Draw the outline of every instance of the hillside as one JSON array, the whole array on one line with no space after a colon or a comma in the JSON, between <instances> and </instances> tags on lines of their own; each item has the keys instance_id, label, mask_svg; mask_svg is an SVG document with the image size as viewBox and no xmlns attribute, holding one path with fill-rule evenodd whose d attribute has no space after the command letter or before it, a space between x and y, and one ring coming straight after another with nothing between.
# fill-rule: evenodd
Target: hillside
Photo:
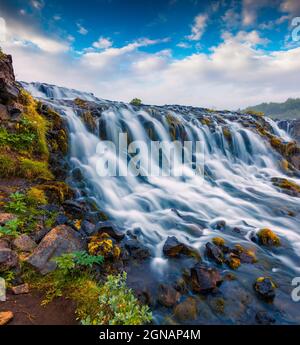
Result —
<instances>
[{"instance_id":1,"label":"hillside","mask_svg":"<svg viewBox=\"0 0 300 345\"><path fill-rule=\"evenodd\" d=\"M264 103L254 106L249 107L244 111L248 111L250 110L258 112L262 112L274 119L300 119L300 98L295 99L289 98L286 102L282 103L277 103L273 102L269 103Z\"/></svg>"}]
</instances>

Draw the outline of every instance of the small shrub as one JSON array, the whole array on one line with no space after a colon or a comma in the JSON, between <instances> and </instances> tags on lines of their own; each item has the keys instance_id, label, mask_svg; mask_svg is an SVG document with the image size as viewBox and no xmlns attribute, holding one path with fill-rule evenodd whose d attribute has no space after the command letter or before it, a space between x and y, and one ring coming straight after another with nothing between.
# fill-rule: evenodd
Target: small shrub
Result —
<instances>
[{"instance_id":1,"label":"small shrub","mask_svg":"<svg viewBox=\"0 0 300 345\"><path fill-rule=\"evenodd\" d=\"M3 226L0 226L0 237L6 236L17 237L19 234L18 230L19 228L22 224L20 220L16 219L13 219L9 221Z\"/></svg>"},{"instance_id":2,"label":"small shrub","mask_svg":"<svg viewBox=\"0 0 300 345\"><path fill-rule=\"evenodd\" d=\"M127 287L126 281L127 277L126 272L117 276L109 275L106 282L100 290L99 303L99 311L96 318L93 319L89 316L82 320L82 324L87 325L103 325L107 324L112 325L139 325L151 322L152 318L152 314L148 306L144 306L140 304L134 295L132 290Z\"/></svg>"},{"instance_id":3,"label":"small shrub","mask_svg":"<svg viewBox=\"0 0 300 345\"><path fill-rule=\"evenodd\" d=\"M11 157L7 154L3 153L0 153L0 177L5 178L13 176L15 176L17 169L17 162Z\"/></svg>"},{"instance_id":4,"label":"small shrub","mask_svg":"<svg viewBox=\"0 0 300 345\"><path fill-rule=\"evenodd\" d=\"M131 100L130 104L134 106L141 106L142 104L142 103L141 99L135 98Z\"/></svg>"},{"instance_id":5,"label":"small shrub","mask_svg":"<svg viewBox=\"0 0 300 345\"><path fill-rule=\"evenodd\" d=\"M17 192L10 195L10 197L11 201L5 206L5 209L10 212L17 214L23 214L27 211L26 198L24 194Z\"/></svg>"}]
</instances>

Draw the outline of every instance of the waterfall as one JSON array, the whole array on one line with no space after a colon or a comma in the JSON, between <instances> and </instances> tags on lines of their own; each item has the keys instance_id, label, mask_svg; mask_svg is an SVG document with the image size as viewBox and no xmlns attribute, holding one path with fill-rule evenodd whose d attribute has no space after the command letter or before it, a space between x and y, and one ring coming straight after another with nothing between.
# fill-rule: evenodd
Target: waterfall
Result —
<instances>
[{"instance_id":1,"label":"waterfall","mask_svg":"<svg viewBox=\"0 0 300 345\"><path fill-rule=\"evenodd\" d=\"M299 212L300 210L299 199L281 192L271 182L272 177L287 177L280 167L279 156L262 137L253 131L250 126L246 127L241 124L251 120L251 116L227 112L220 113L206 112L206 116L213 125L213 131L208 124L202 123L198 120L199 114L204 113L204 109L176 106L144 106L137 108L127 104L102 100L90 94L43 84L22 84L35 97L41 98L55 108L67 120L70 133L70 160L73 167L80 169L86 182L84 189L85 193L99 204L121 229L130 230L138 236L152 251L156 268L166 263L162 259L162 246L168 236L176 236L180 241L199 249L214 236L223 236L228 243L253 244L250 239L252 234L262 227L271 228L285 240L286 254L261 253L275 260L272 267L274 271L299 272L300 246ZM97 145L103 141L98 133L94 134L90 132L67 100L78 97L93 102L104 109L98 121L98 131L105 134L105 139L117 143L119 132L127 132L131 141L149 142L151 134L156 140L169 142L173 141L168 122L168 115L178 124L176 130L185 140L202 142L204 153L204 175L195 175L187 173L180 176L128 176L100 177L97 172L97 165L101 157L96 153ZM265 122L271 132L286 141L290 140L290 136L269 118ZM234 231L222 231L214 226L221 220L226 222L226 228L242 230L238 237ZM124 169L128 156L117 163L119 169ZM108 146L107 155L118 159ZM224 133L224 126L230 131L230 141ZM288 212L296 213L296 217L287 217ZM300 184L300 180L295 177L294 182ZM151 162L157 166L158 161Z\"/></svg>"}]
</instances>

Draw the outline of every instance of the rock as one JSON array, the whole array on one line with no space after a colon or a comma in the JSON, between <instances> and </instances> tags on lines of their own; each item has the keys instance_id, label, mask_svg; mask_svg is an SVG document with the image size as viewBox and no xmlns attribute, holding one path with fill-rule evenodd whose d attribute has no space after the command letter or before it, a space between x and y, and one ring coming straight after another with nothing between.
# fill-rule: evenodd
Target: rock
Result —
<instances>
[{"instance_id":1,"label":"rock","mask_svg":"<svg viewBox=\"0 0 300 345\"><path fill-rule=\"evenodd\" d=\"M18 250L27 252L31 252L36 246L36 244L28 235L24 234L23 234L19 236L13 241L13 246Z\"/></svg>"},{"instance_id":2,"label":"rock","mask_svg":"<svg viewBox=\"0 0 300 345\"><path fill-rule=\"evenodd\" d=\"M232 253L233 253L240 259L241 263L252 264L253 264L258 261L257 260L255 253L253 250L244 248L244 247L238 244L237 244L233 250L232 249Z\"/></svg>"},{"instance_id":3,"label":"rock","mask_svg":"<svg viewBox=\"0 0 300 345\"><path fill-rule=\"evenodd\" d=\"M0 250L3 249L9 249L10 247L9 241L4 239L0 239Z\"/></svg>"},{"instance_id":4,"label":"rock","mask_svg":"<svg viewBox=\"0 0 300 345\"><path fill-rule=\"evenodd\" d=\"M260 230L259 231L257 234L259 241L262 245L267 246L280 246L280 238L271 230L267 228L264 228Z\"/></svg>"},{"instance_id":5,"label":"rock","mask_svg":"<svg viewBox=\"0 0 300 345\"><path fill-rule=\"evenodd\" d=\"M58 225L68 224L70 221L70 219L64 214L58 214L55 220L55 224Z\"/></svg>"},{"instance_id":6,"label":"rock","mask_svg":"<svg viewBox=\"0 0 300 345\"><path fill-rule=\"evenodd\" d=\"M80 169L78 168L76 168L72 170L72 177L73 177L75 181L80 182L84 179L83 175Z\"/></svg>"},{"instance_id":7,"label":"rock","mask_svg":"<svg viewBox=\"0 0 300 345\"><path fill-rule=\"evenodd\" d=\"M275 296L275 292L276 286L270 278L266 277L259 277L254 284L254 289L259 296L268 301L272 301L273 300Z\"/></svg>"},{"instance_id":8,"label":"rock","mask_svg":"<svg viewBox=\"0 0 300 345\"><path fill-rule=\"evenodd\" d=\"M4 226L7 222L16 218L15 215L8 213L0 213L0 226Z\"/></svg>"},{"instance_id":9,"label":"rock","mask_svg":"<svg viewBox=\"0 0 300 345\"><path fill-rule=\"evenodd\" d=\"M206 255L217 263L220 264L222 264L224 261L224 255L221 249L217 246L213 244L209 243L207 243L206 246Z\"/></svg>"},{"instance_id":10,"label":"rock","mask_svg":"<svg viewBox=\"0 0 300 345\"><path fill-rule=\"evenodd\" d=\"M35 242L36 243L40 243L43 238L49 233L51 229L44 227L42 228L33 234L33 239Z\"/></svg>"},{"instance_id":11,"label":"rock","mask_svg":"<svg viewBox=\"0 0 300 345\"><path fill-rule=\"evenodd\" d=\"M147 247L142 244L137 240L133 239L129 239L131 240L126 241L124 245L125 249L127 250L130 257L131 258L139 260L143 260L149 258L151 255L150 251Z\"/></svg>"},{"instance_id":12,"label":"rock","mask_svg":"<svg viewBox=\"0 0 300 345\"><path fill-rule=\"evenodd\" d=\"M77 218L83 218L85 214L87 211L86 207L82 204L73 200L67 200L63 202L63 206L66 212L67 213L71 215L72 217Z\"/></svg>"},{"instance_id":13,"label":"rock","mask_svg":"<svg viewBox=\"0 0 300 345\"><path fill-rule=\"evenodd\" d=\"M197 304L196 300L192 297L188 297L186 300L179 304L175 306L173 311L174 315L177 320L182 322L184 321L195 320L197 317L198 310L197 309Z\"/></svg>"},{"instance_id":14,"label":"rock","mask_svg":"<svg viewBox=\"0 0 300 345\"><path fill-rule=\"evenodd\" d=\"M223 238L219 237L214 237L212 240L213 244L220 247L224 247L225 243L225 240Z\"/></svg>"},{"instance_id":15,"label":"rock","mask_svg":"<svg viewBox=\"0 0 300 345\"><path fill-rule=\"evenodd\" d=\"M1 104L0 105L0 120L8 120L9 118L9 114L6 106Z\"/></svg>"},{"instance_id":16,"label":"rock","mask_svg":"<svg viewBox=\"0 0 300 345\"><path fill-rule=\"evenodd\" d=\"M16 253L10 249L8 248L3 248L1 249L0 250L0 272L3 272L12 268L17 267L18 263L18 257Z\"/></svg>"},{"instance_id":17,"label":"rock","mask_svg":"<svg viewBox=\"0 0 300 345\"><path fill-rule=\"evenodd\" d=\"M16 295L25 294L29 293L29 287L27 283L23 284L20 285L16 286L15 286L11 288L12 292Z\"/></svg>"},{"instance_id":18,"label":"rock","mask_svg":"<svg viewBox=\"0 0 300 345\"><path fill-rule=\"evenodd\" d=\"M12 57L9 55L4 55L4 53L0 60L0 102L5 104L9 101L17 99L19 95L19 90L16 84L15 79L12 63Z\"/></svg>"},{"instance_id":19,"label":"rock","mask_svg":"<svg viewBox=\"0 0 300 345\"><path fill-rule=\"evenodd\" d=\"M32 253L27 260L27 262L37 269L43 274L47 273L54 270L56 268L56 264L52 259L56 257L66 253L83 250L85 249L85 243L83 239L71 228L65 225L61 225L52 229L42 240Z\"/></svg>"},{"instance_id":20,"label":"rock","mask_svg":"<svg viewBox=\"0 0 300 345\"><path fill-rule=\"evenodd\" d=\"M5 312L0 312L0 325L5 325L10 322L13 318L14 316L12 312L10 311L3 311Z\"/></svg>"},{"instance_id":21,"label":"rock","mask_svg":"<svg viewBox=\"0 0 300 345\"><path fill-rule=\"evenodd\" d=\"M80 229L85 235L90 236L94 233L95 233L96 226L92 223L86 220L83 220L81 224L81 229Z\"/></svg>"},{"instance_id":22,"label":"rock","mask_svg":"<svg viewBox=\"0 0 300 345\"><path fill-rule=\"evenodd\" d=\"M95 229L95 233L101 233L105 232L106 233L116 240L118 241L122 240L125 236L124 234L118 231L114 225L114 224L109 221L105 221L103 222L98 222L96 225Z\"/></svg>"},{"instance_id":23,"label":"rock","mask_svg":"<svg viewBox=\"0 0 300 345\"><path fill-rule=\"evenodd\" d=\"M226 259L226 264L232 269L236 269L241 265L241 261L238 256L232 253L230 253Z\"/></svg>"},{"instance_id":24,"label":"rock","mask_svg":"<svg viewBox=\"0 0 300 345\"><path fill-rule=\"evenodd\" d=\"M211 224L211 226L213 229L220 230L224 230L226 226L226 222L224 220L221 220L217 221Z\"/></svg>"},{"instance_id":25,"label":"rock","mask_svg":"<svg viewBox=\"0 0 300 345\"><path fill-rule=\"evenodd\" d=\"M162 305L166 307L171 307L173 306L179 301L180 297L180 293L172 287L167 285L162 284L162 285L159 286L158 291L158 302Z\"/></svg>"},{"instance_id":26,"label":"rock","mask_svg":"<svg viewBox=\"0 0 300 345\"><path fill-rule=\"evenodd\" d=\"M178 239L174 236L169 236L166 241L163 247L163 252L166 256L174 258L181 256L179 255L193 256L198 259L200 259L200 255L196 250L191 247L188 246L183 243L178 241Z\"/></svg>"},{"instance_id":27,"label":"rock","mask_svg":"<svg viewBox=\"0 0 300 345\"><path fill-rule=\"evenodd\" d=\"M270 325L275 323L276 321L274 317L269 313L265 311L260 311L256 313L255 318L255 319L258 324L265 325Z\"/></svg>"},{"instance_id":28,"label":"rock","mask_svg":"<svg viewBox=\"0 0 300 345\"><path fill-rule=\"evenodd\" d=\"M190 275L192 288L194 292L203 293L209 292L213 290L222 283L222 279L220 273L216 269L208 267L200 263L197 263L191 270L191 277Z\"/></svg>"}]
</instances>

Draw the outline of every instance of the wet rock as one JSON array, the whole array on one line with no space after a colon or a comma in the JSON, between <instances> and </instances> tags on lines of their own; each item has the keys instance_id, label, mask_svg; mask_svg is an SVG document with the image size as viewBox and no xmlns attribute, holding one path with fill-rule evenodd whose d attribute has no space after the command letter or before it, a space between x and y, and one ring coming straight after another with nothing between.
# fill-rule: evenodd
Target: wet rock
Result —
<instances>
[{"instance_id":1,"label":"wet rock","mask_svg":"<svg viewBox=\"0 0 300 345\"><path fill-rule=\"evenodd\" d=\"M43 238L49 233L51 229L44 227L42 227L42 228L33 234L33 239L35 243L40 243Z\"/></svg>"},{"instance_id":2,"label":"wet rock","mask_svg":"<svg viewBox=\"0 0 300 345\"><path fill-rule=\"evenodd\" d=\"M166 241L163 247L163 252L165 256L176 258L174 257L178 257L181 255L192 256L198 259L200 259L200 255L196 250L191 247L188 246L183 243L178 241L178 239L174 236L169 236Z\"/></svg>"},{"instance_id":3,"label":"wet rock","mask_svg":"<svg viewBox=\"0 0 300 345\"><path fill-rule=\"evenodd\" d=\"M16 84L15 79L12 62L12 57L9 55L4 55L4 53L0 60L0 102L5 104L9 101L14 100L16 100L19 95L19 90Z\"/></svg>"},{"instance_id":4,"label":"wet rock","mask_svg":"<svg viewBox=\"0 0 300 345\"><path fill-rule=\"evenodd\" d=\"M130 239L126 241L124 245L125 249L128 251L129 257L130 258L138 260L144 260L150 257L151 255L150 251L147 247L142 244L137 240L133 239Z\"/></svg>"},{"instance_id":5,"label":"wet rock","mask_svg":"<svg viewBox=\"0 0 300 345\"><path fill-rule=\"evenodd\" d=\"M216 263L221 264L224 262L224 255L221 249L217 246L213 244L209 243L207 243L206 246L206 252L205 250L207 257L208 257L216 262Z\"/></svg>"},{"instance_id":6,"label":"wet rock","mask_svg":"<svg viewBox=\"0 0 300 345\"><path fill-rule=\"evenodd\" d=\"M72 217L77 218L83 218L87 210L86 209L85 205L82 204L78 202L71 200L67 200L63 202L63 206L66 212L67 213L71 215Z\"/></svg>"},{"instance_id":7,"label":"wet rock","mask_svg":"<svg viewBox=\"0 0 300 345\"><path fill-rule=\"evenodd\" d=\"M274 317L269 313L265 311L260 311L256 313L255 318L255 319L258 324L265 325L270 325L275 323L276 321Z\"/></svg>"},{"instance_id":8,"label":"wet rock","mask_svg":"<svg viewBox=\"0 0 300 345\"><path fill-rule=\"evenodd\" d=\"M88 236L93 235L91 234L95 233L95 228L96 228L95 224L92 223L87 220L83 220L81 224L81 231Z\"/></svg>"},{"instance_id":9,"label":"wet rock","mask_svg":"<svg viewBox=\"0 0 300 345\"><path fill-rule=\"evenodd\" d=\"M25 294L29 293L29 286L26 282L25 284L20 284L22 285L15 286L11 288L12 292L16 295Z\"/></svg>"},{"instance_id":10,"label":"wet rock","mask_svg":"<svg viewBox=\"0 0 300 345\"><path fill-rule=\"evenodd\" d=\"M188 297L186 300L179 304L175 306L173 311L174 315L177 320L182 322L185 321L195 320L197 317L198 310L197 309L197 304L196 300L192 297Z\"/></svg>"},{"instance_id":11,"label":"wet rock","mask_svg":"<svg viewBox=\"0 0 300 345\"><path fill-rule=\"evenodd\" d=\"M18 263L18 257L16 253L10 249L8 248L4 248L0 249L0 272L3 272L12 268L13 268L17 267Z\"/></svg>"},{"instance_id":12,"label":"wet rock","mask_svg":"<svg viewBox=\"0 0 300 345\"><path fill-rule=\"evenodd\" d=\"M60 256L65 253L68 253L85 249L85 243L83 239L71 228L65 225L61 225L52 229L42 240L32 253L27 260L27 262L37 269L43 274L47 273L54 270L56 268L56 264L53 260L54 257Z\"/></svg>"},{"instance_id":13,"label":"wet rock","mask_svg":"<svg viewBox=\"0 0 300 345\"><path fill-rule=\"evenodd\" d=\"M172 287L167 285L162 284L162 285L159 286L158 291L158 302L162 305L166 307L171 307L173 306L179 301L180 297L180 293Z\"/></svg>"},{"instance_id":14,"label":"wet rock","mask_svg":"<svg viewBox=\"0 0 300 345\"><path fill-rule=\"evenodd\" d=\"M208 267L207 266L200 263L197 263L191 270L191 285L194 292L202 293L206 293L212 291L222 283L222 279L220 273L216 269Z\"/></svg>"},{"instance_id":15,"label":"wet rock","mask_svg":"<svg viewBox=\"0 0 300 345\"><path fill-rule=\"evenodd\" d=\"M90 241L88 244L88 250L91 255L100 256L102 256L107 259L118 259L121 253L121 250L119 246L115 244L114 240L106 233L99 233L91 237Z\"/></svg>"},{"instance_id":16,"label":"wet rock","mask_svg":"<svg viewBox=\"0 0 300 345\"><path fill-rule=\"evenodd\" d=\"M230 253L226 259L226 264L232 269L236 269L241 265L241 261L238 256L232 253Z\"/></svg>"},{"instance_id":17,"label":"wet rock","mask_svg":"<svg viewBox=\"0 0 300 345\"><path fill-rule=\"evenodd\" d=\"M241 263L252 264L253 264L258 261L257 260L255 253L253 250L244 248L244 247L238 244L238 245L234 246L236 247L231 251L240 259Z\"/></svg>"},{"instance_id":18,"label":"wet rock","mask_svg":"<svg viewBox=\"0 0 300 345\"><path fill-rule=\"evenodd\" d=\"M217 221L211 224L211 226L212 228L217 230L221 230L225 229L226 225L226 222L224 220L220 220L218 221Z\"/></svg>"},{"instance_id":19,"label":"wet rock","mask_svg":"<svg viewBox=\"0 0 300 345\"><path fill-rule=\"evenodd\" d=\"M55 220L55 224L57 225L61 225L70 223L70 219L64 214L58 214Z\"/></svg>"},{"instance_id":20,"label":"wet rock","mask_svg":"<svg viewBox=\"0 0 300 345\"><path fill-rule=\"evenodd\" d=\"M98 222L96 225L95 229L95 233L104 233L104 232L108 234L113 238L118 241L122 240L123 239L125 235L117 230L113 223L112 223L109 221L105 221L103 222Z\"/></svg>"},{"instance_id":21,"label":"wet rock","mask_svg":"<svg viewBox=\"0 0 300 345\"><path fill-rule=\"evenodd\" d=\"M219 237L214 237L212 240L213 244L219 247L224 247L225 243L225 240L223 238Z\"/></svg>"},{"instance_id":22,"label":"wet rock","mask_svg":"<svg viewBox=\"0 0 300 345\"><path fill-rule=\"evenodd\" d=\"M0 226L4 226L7 222L12 220L16 218L15 215L8 213L0 213Z\"/></svg>"},{"instance_id":23,"label":"wet rock","mask_svg":"<svg viewBox=\"0 0 300 345\"><path fill-rule=\"evenodd\" d=\"M0 312L0 325L5 325L10 322L13 318L14 316L12 312L10 311L2 311L4 312Z\"/></svg>"},{"instance_id":24,"label":"wet rock","mask_svg":"<svg viewBox=\"0 0 300 345\"><path fill-rule=\"evenodd\" d=\"M254 289L259 296L268 301L272 301L273 300L275 296L275 292L276 286L272 280L270 278L266 277L259 277L254 284Z\"/></svg>"},{"instance_id":25,"label":"wet rock","mask_svg":"<svg viewBox=\"0 0 300 345\"><path fill-rule=\"evenodd\" d=\"M260 243L265 246L280 246L280 239L271 229L265 228L260 230L259 231L257 234L258 240L259 238L259 243Z\"/></svg>"},{"instance_id":26,"label":"wet rock","mask_svg":"<svg viewBox=\"0 0 300 345\"><path fill-rule=\"evenodd\" d=\"M73 177L75 181L80 182L83 180L83 175L80 169L78 168L74 168L76 169L73 169L72 173L72 177Z\"/></svg>"},{"instance_id":27,"label":"wet rock","mask_svg":"<svg viewBox=\"0 0 300 345\"><path fill-rule=\"evenodd\" d=\"M18 250L27 252L31 252L36 247L36 243L27 235L25 234L23 234L19 236L13 241L13 246Z\"/></svg>"}]
</instances>

